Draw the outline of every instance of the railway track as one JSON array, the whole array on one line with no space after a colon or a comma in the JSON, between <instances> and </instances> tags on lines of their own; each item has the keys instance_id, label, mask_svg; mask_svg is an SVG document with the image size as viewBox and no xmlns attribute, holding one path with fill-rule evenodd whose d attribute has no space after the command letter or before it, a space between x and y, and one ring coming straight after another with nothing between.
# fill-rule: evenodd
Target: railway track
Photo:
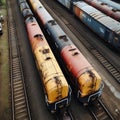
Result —
<instances>
[{"instance_id":1,"label":"railway track","mask_svg":"<svg viewBox=\"0 0 120 120\"><path fill-rule=\"evenodd\" d=\"M70 110L71 109L65 109L67 110L57 112L55 115L55 119L58 120L74 120L74 118Z\"/></svg>"},{"instance_id":2,"label":"railway track","mask_svg":"<svg viewBox=\"0 0 120 120\"><path fill-rule=\"evenodd\" d=\"M20 56L19 47L17 39L15 23L14 19L12 15L11 4L10 2L13 2L11 1L7 1L8 15L9 19L8 20L8 29L9 33L8 31L9 45L10 45L9 48L10 52L9 55L10 53L9 59L10 57L10 82L11 86L12 106L12 119L15 120L31 120L30 112L28 104L27 96L25 88L23 72L22 73L22 68Z\"/></svg>"},{"instance_id":3,"label":"railway track","mask_svg":"<svg viewBox=\"0 0 120 120\"><path fill-rule=\"evenodd\" d=\"M93 106L89 106L88 109L90 113L91 114L93 119L98 120L114 120L114 119L105 106L101 100L100 99L96 101L91 105Z\"/></svg>"},{"instance_id":4,"label":"railway track","mask_svg":"<svg viewBox=\"0 0 120 120\"><path fill-rule=\"evenodd\" d=\"M106 56L104 56L96 50L92 50L92 52L94 55L101 63L111 74L120 85L120 72L117 67L112 64L109 60L104 57Z\"/></svg>"},{"instance_id":5,"label":"railway track","mask_svg":"<svg viewBox=\"0 0 120 120\"><path fill-rule=\"evenodd\" d=\"M103 52L100 52L95 48L90 44L92 43L85 43L84 43L86 47L87 45L87 49L91 51L91 52L99 61L109 73L113 76L116 81L120 84L120 69L113 63L111 62L113 61L108 60L110 59L101 53Z\"/></svg>"}]
</instances>

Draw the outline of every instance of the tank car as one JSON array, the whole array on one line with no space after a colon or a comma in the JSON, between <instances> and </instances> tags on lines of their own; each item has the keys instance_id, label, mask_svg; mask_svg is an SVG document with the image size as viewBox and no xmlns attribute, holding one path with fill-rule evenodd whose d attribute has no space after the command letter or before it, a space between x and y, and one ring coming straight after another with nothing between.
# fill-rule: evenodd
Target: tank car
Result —
<instances>
[{"instance_id":1,"label":"tank car","mask_svg":"<svg viewBox=\"0 0 120 120\"><path fill-rule=\"evenodd\" d=\"M68 84L66 79L55 58L55 57L52 52L51 48L50 48L48 43L47 43L46 39L43 34L35 18L32 16L33 14L30 17L27 13L26 16L23 15L26 28L28 35L29 40L32 50L35 60L38 70L40 74L41 79L43 86L45 96L45 100L48 108L51 112L51 113L55 113L58 110L66 107L70 104L71 98L71 92L72 92L70 87ZM22 14L24 13L25 9L22 9ZM24 6L22 2L20 5L20 6ZM24 3L26 7L26 5L28 3ZM27 7L26 9L28 9L28 4Z\"/></svg>"},{"instance_id":2,"label":"tank car","mask_svg":"<svg viewBox=\"0 0 120 120\"><path fill-rule=\"evenodd\" d=\"M93 7L82 1L78 1L80 2L74 2L73 10L75 15L84 23L96 33L108 43L113 46L119 51L120 51L120 23L117 21L113 19L108 16L107 16Z\"/></svg>"},{"instance_id":3,"label":"tank car","mask_svg":"<svg viewBox=\"0 0 120 120\"><path fill-rule=\"evenodd\" d=\"M84 1L97 9L101 11L107 15L113 18L118 21L120 21L120 10L117 9L109 6L107 3L102 2L98 0L84 0Z\"/></svg>"},{"instance_id":4,"label":"tank car","mask_svg":"<svg viewBox=\"0 0 120 120\"><path fill-rule=\"evenodd\" d=\"M92 100L97 98L101 95L103 87L103 83L101 79L101 78L96 71L86 59L74 44L65 33L57 23L51 16L44 7L38 0L29 0L32 7L32 8L39 19L41 23L45 28L48 33L52 38L53 43L56 45L57 50L58 50L60 55L70 74L73 78L74 79L71 79L72 86L74 86L76 92L77 98L78 98L80 102L87 104L92 101ZM37 1L36 3L34 2Z\"/></svg>"}]
</instances>

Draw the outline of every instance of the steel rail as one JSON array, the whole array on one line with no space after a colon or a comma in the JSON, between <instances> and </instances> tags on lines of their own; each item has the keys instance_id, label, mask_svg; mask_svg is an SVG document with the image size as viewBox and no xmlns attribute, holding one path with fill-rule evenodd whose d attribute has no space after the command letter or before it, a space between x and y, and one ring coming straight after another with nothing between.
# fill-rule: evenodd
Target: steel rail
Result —
<instances>
[{"instance_id":1,"label":"steel rail","mask_svg":"<svg viewBox=\"0 0 120 120\"><path fill-rule=\"evenodd\" d=\"M9 58L10 66L9 67L10 71L10 79L11 95L11 102L12 106L11 104L12 110L12 119L15 120L21 119L22 120L31 120L30 112L29 108L27 95L25 87L24 78L22 70L22 66L21 62L20 53L19 47L17 39L17 34L15 24L14 18L12 13L11 4L10 2L13 2L11 1L7 1L7 13L9 18L8 21L8 37L9 41L8 39L9 45Z\"/></svg>"}]
</instances>

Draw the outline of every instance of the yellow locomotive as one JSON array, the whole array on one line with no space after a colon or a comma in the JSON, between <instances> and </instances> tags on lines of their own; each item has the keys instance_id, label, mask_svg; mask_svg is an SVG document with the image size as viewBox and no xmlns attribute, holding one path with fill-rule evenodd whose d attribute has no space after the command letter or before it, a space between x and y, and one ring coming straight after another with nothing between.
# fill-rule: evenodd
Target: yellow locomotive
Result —
<instances>
[{"instance_id":1,"label":"yellow locomotive","mask_svg":"<svg viewBox=\"0 0 120 120\"><path fill-rule=\"evenodd\" d=\"M33 14L28 5L26 1L21 1L21 0L19 1L20 7L20 9L24 18L24 23L25 21L26 28L28 35L29 40L35 60L37 67L39 71L42 82L45 95L45 100L47 104L47 106L51 112L52 113L56 112L57 110L63 108L61 107L66 107L70 104L71 98L71 89L67 82L65 77L62 72L59 65L54 56L49 45L46 40L36 20L33 15Z\"/></svg>"},{"instance_id":2,"label":"yellow locomotive","mask_svg":"<svg viewBox=\"0 0 120 120\"><path fill-rule=\"evenodd\" d=\"M25 21L27 29L29 39L35 59L41 78L42 81L45 94L45 99L48 107L52 114L53 113L57 111L57 109L68 106L71 100L71 89L66 80L65 77L62 72L51 50L51 49L48 44L37 22L34 17L30 17L25 20Z\"/></svg>"}]
</instances>

